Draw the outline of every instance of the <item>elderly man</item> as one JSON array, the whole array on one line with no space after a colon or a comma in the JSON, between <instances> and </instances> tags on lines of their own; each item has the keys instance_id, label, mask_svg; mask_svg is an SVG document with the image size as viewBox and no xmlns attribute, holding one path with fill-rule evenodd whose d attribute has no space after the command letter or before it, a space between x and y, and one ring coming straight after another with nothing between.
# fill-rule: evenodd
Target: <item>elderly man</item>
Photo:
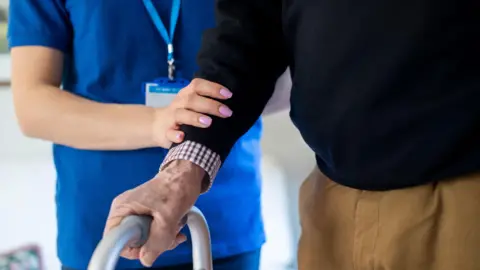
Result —
<instances>
[{"instance_id":1,"label":"elderly man","mask_svg":"<svg viewBox=\"0 0 480 270\"><path fill-rule=\"evenodd\" d=\"M235 141L249 128L260 115L271 94L272 85L287 65L291 67L293 83L291 102L291 118L316 156L317 166L302 187L300 197L302 229L299 252L299 268L303 270L340 270L367 269L412 270L480 270L480 183L480 58L480 10L478 1L470 0L369 0L365 1L311 0L216 0L218 27L206 32L199 60L197 78L188 87L198 89L206 88L231 90L233 97L225 103L234 111L230 119L215 119L209 129L182 127L186 134L185 142L171 148L159 174L149 182L117 198L112 207L106 230L117 224L125 215L133 213L151 214L154 218L150 240L138 251L143 263L148 265L174 242L180 220L202 192L206 192L214 182L215 175Z\"/></svg>"}]
</instances>

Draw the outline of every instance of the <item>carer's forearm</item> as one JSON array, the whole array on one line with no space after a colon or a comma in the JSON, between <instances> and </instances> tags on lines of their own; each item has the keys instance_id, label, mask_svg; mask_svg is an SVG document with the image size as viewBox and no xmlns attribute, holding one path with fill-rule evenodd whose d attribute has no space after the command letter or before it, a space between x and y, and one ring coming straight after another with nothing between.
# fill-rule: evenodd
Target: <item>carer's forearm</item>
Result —
<instances>
[{"instance_id":1,"label":"carer's forearm","mask_svg":"<svg viewBox=\"0 0 480 270\"><path fill-rule=\"evenodd\" d=\"M154 119L154 109L145 106L134 105L104 104L88 100L52 86L41 86L31 91L21 91L30 94L28 98L15 96L17 117L22 130L25 135L80 149L101 150L127 150L151 147L155 146L151 130Z\"/></svg>"}]
</instances>

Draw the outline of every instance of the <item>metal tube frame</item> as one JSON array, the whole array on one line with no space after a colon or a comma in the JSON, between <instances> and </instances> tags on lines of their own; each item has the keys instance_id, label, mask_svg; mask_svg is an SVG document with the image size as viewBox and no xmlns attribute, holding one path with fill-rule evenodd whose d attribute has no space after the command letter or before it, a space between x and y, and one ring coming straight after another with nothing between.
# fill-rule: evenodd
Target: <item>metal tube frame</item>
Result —
<instances>
[{"instance_id":1,"label":"metal tube frame","mask_svg":"<svg viewBox=\"0 0 480 270\"><path fill-rule=\"evenodd\" d=\"M111 230L99 243L94 252L87 270L114 270L118 261L121 252L125 246L138 247L144 244L148 238L152 218L145 216L128 216L123 220L119 226ZM192 248L193 270L213 270L210 236L208 225L204 216L198 208L193 207L187 215L187 225L191 234Z\"/></svg>"}]
</instances>

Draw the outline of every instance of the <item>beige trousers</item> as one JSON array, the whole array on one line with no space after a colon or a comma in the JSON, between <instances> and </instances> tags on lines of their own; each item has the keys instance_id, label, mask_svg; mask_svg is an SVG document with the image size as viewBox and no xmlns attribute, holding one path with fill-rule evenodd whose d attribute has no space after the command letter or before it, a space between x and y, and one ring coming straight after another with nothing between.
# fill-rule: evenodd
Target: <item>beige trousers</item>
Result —
<instances>
[{"instance_id":1,"label":"beige trousers","mask_svg":"<svg viewBox=\"0 0 480 270\"><path fill-rule=\"evenodd\" d=\"M381 192L362 191L339 185L324 176L319 170L315 169L303 184L300 193L300 212L302 228L302 234L299 246L299 270L480 270L480 174L472 175L412 188Z\"/></svg>"}]
</instances>

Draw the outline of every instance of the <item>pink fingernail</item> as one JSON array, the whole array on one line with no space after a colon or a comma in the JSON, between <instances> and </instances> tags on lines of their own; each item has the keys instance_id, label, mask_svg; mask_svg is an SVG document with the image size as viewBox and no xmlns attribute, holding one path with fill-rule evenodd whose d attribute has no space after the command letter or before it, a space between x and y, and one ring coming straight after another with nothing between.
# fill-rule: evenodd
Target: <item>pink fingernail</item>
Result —
<instances>
[{"instance_id":1,"label":"pink fingernail","mask_svg":"<svg viewBox=\"0 0 480 270\"><path fill-rule=\"evenodd\" d=\"M209 126L211 124L212 120L210 117L202 116L199 118L199 122L206 126Z\"/></svg>"},{"instance_id":2,"label":"pink fingernail","mask_svg":"<svg viewBox=\"0 0 480 270\"><path fill-rule=\"evenodd\" d=\"M233 113L229 108L225 106L222 106L219 108L219 112L223 115L227 117L230 117Z\"/></svg>"},{"instance_id":3,"label":"pink fingernail","mask_svg":"<svg viewBox=\"0 0 480 270\"><path fill-rule=\"evenodd\" d=\"M224 88L223 87L220 91L220 94L226 98L228 98L232 97L233 94L228 90Z\"/></svg>"},{"instance_id":4,"label":"pink fingernail","mask_svg":"<svg viewBox=\"0 0 480 270\"><path fill-rule=\"evenodd\" d=\"M177 139L181 139L183 135L182 133L178 133L176 136Z\"/></svg>"}]
</instances>

